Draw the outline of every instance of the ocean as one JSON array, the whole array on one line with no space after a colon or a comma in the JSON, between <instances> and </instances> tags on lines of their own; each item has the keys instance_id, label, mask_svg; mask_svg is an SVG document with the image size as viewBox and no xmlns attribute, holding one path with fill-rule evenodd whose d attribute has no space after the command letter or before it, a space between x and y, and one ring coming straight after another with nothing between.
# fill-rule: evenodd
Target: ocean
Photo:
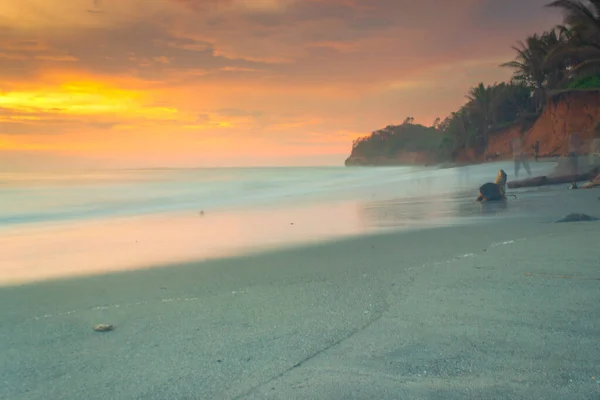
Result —
<instances>
[{"instance_id":1,"label":"ocean","mask_svg":"<svg viewBox=\"0 0 600 400\"><path fill-rule=\"evenodd\" d=\"M508 211L495 208L484 209L474 201L480 184L494 180L498 168L505 168L511 180L512 163L506 162L454 168L414 167L350 168L340 167L209 168L191 169L146 169L29 173L0 173L0 262L3 284L152 266L309 243L389 229L415 229L465 223L480 223L489 218L511 216L517 217L527 208L517 206ZM553 165L549 163L532 164L533 175L547 172Z\"/></svg>"}]
</instances>

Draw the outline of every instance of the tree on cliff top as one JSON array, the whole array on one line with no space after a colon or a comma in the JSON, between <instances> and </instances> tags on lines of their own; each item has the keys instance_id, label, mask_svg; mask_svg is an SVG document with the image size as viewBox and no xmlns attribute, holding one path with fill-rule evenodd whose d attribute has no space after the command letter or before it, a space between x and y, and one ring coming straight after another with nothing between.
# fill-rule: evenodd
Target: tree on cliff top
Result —
<instances>
[{"instance_id":1,"label":"tree on cliff top","mask_svg":"<svg viewBox=\"0 0 600 400\"><path fill-rule=\"evenodd\" d=\"M502 64L502 67L514 68L513 80L526 86L531 89L536 106L536 112L540 112L544 105L547 92L550 89L554 89L565 77L568 64L565 64L564 57L554 57L550 60L550 56L556 53L557 49L569 43L570 38L569 31L563 27L559 27L540 35L536 34L530 36L523 42L518 42L518 46L512 46L517 53L515 60Z\"/></svg>"},{"instance_id":2,"label":"tree on cliff top","mask_svg":"<svg viewBox=\"0 0 600 400\"><path fill-rule=\"evenodd\" d=\"M499 87L497 84L485 86L482 82L478 85L470 89L466 96L469 101L468 106L471 110L472 117L476 118L482 135L486 136L488 130L492 125L496 123L496 113Z\"/></svg>"},{"instance_id":3,"label":"tree on cliff top","mask_svg":"<svg viewBox=\"0 0 600 400\"><path fill-rule=\"evenodd\" d=\"M582 44L586 44L596 48L600 49L600 0L588 0L584 1L576 0L556 0L547 5L547 7L560 8L563 13L563 18L566 25L572 30L577 33L582 41Z\"/></svg>"},{"instance_id":4,"label":"tree on cliff top","mask_svg":"<svg viewBox=\"0 0 600 400\"><path fill-rule=\"evenodd\" d=\"M572 79L589 77L600 72L600 0L581 1L577 0L557 0L546 6L561 9L564 21L570 33L567 41L558 46L548 57L547 61L555 64L557 60L567 66L567 78Z\"/></svg>"},{"instance_id":5,"label":"tree on cliff top","mask_svg":"<svg viewBox=\"0 0 600 400\"><path fill-rule=\"evenodd\" d=\"M439 124L438 129L442 130L453 141L455 149L474 147L481 152L487 144L490 134L500 128L516 122L534 111L535 107L531 99L531 90L525 84L516 82L506 83L501 83L487 86L482 83L470 89L467 95L468 102L458 111L453 113Z\"/></svg>"},{"instance_id":6,"label":"tree on cliff top","mask_svg":"<svg viewBox=\"0 0 600 400\"><path fill-rule=\"evenodd\" d=\"M383 157L392 158L402 151L408 151L437 152L441 146L444 137L444 133L432 127L428 127L418 124L408 123L404 123L400 125L390 125L383 129L372 132L372 134L358 139L353 142L352 156L368 158Z\"/></svg>"}]
</instances>

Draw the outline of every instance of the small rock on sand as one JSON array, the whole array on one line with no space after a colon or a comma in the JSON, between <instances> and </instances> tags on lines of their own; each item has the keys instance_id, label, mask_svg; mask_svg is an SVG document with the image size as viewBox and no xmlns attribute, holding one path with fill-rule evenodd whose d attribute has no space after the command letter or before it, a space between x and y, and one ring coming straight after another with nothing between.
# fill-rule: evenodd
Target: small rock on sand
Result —
<instances>
[{"instance_id":1,"label":"small rock on sand","mask_svg":"<svg viewBox=\"0 0 600 400\"><path fill-rule=\"evenodd\" d=\"M114 330L114 325L110 324L96 324L98 325L94 325L93 330L97 332L105 332Z\"/></svg>"},{"instance_id":2,"label":"small rock on sand","mask_svg":"<svg viewBox=\"0 0 600 400\"><path fill-rule=\"evenodd\" d=\"M568 222L590 221L595 221L599 220L599 218L587 215L588 214L572 213L564 217L555 221L555 223Z\"/></svg>"}]
</instances>

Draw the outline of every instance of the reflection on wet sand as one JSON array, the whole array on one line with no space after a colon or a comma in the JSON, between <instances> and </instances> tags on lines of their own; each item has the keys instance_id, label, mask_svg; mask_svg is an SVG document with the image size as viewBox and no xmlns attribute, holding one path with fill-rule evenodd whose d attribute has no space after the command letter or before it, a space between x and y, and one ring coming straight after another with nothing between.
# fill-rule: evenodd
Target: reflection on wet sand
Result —
<instances>
[{"instance_id":1,"label":"reflection on wet sand","mask_svg":"<svg viewBox=\"0 0 600 400\"><path fill-rule=\"evenodd\" d=\"M70 276L97 274L216 257L228 256L287 245L315 242L368 233L383 228L415 228L455 224L465 217L476 217L482 214L480 204L474 201L472 192L462 192L447 196L428 196L413 198L398 198L360 203L354 201L332 204L245 210L230 212L183 213L37 226L0 229L0 285ZM485 205L487 212L494 213L495 205Z\"/></svg>"},{"instance_id":2,"label":"reflection on wet sand","mask_svg":"<svg viewBox=\"0 0 600 400\"><path fill-rule=\"evenodd\" d=\"M223 257L297 243L307 243L363 233L368 229L359 219L356 212L356 203L346 203L297 207L242 210L234 212L176 213L160 215L37 226L0 229L0 285L79 275L91 275L217 257Z\"/></svg>"},{"instance_id":3,"label":"reflection on wet sand","mask_svg":"<svg viewBox=\"0 0 600 400\"><path fill-rule=\"evenodd\" d=\"M378 229L404 229L452 225L479 220L483 217L503 216L543 208L545 203L531 203L519 193L519 200L506 203L479 203L475 201L479 185L494 177L500 165L482 166L440 170L422 169L390 175L389 180L369 186L362 184L343 195L348 197L345 201L309 202L294 206L273 204L263 207L251 207L219 212L206 207L203 215L200 210L146 215L135 217L110 217L74 222L42 223L0 226L0 285L68 276L96 274L216 257L220 257L302 243L310 243L373 232Z\"/></svg>"},{"instance_id":4,"label":"reflection on wet sand","mask_svg":"<svg viewBox=\"0 0 600 400\"><path fill-rule=\"evenodd\" d=\"M507 210L509 203L505 200L506 201L483 202L479 203L479 208L482 215L497 215L503 211Z\"/></svg>"},{"instance_id":5,"label":"reflection on wet sand","mask_svg":"<svg viewBox=\"0 0 600 400\"><path fill-rule=\"evenodd\" d=\"M360 216L368 226L380 228L392 228L428 226L434 222L437 226L441 220L445 224L453 224L467 222L469 218L484 216L497 216L508 209L508 201L483 203L476 202L473 193L468 191L461 191L444 196L424 196L417 198L397 198L379 201L371 201L362 203L359 208Z\"/></svg>"}]
</instances>

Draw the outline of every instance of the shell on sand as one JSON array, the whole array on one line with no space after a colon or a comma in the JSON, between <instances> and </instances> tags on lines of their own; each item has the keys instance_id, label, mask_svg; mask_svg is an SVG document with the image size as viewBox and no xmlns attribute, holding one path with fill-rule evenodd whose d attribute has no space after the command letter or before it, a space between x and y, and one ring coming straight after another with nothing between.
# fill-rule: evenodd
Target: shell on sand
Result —
<instances>
[{"instance_id":1,"label":"shell on sand","mask_svg":"<svg viewBox=\"0 0 600 400\"><path fill-rule=\"evenodd\" d=\"M96 324L98 325L94 325L93 330L99 332L104 332L111 331L114 329L114 325L110 324Z\"/></svg>"}]
</instances>

